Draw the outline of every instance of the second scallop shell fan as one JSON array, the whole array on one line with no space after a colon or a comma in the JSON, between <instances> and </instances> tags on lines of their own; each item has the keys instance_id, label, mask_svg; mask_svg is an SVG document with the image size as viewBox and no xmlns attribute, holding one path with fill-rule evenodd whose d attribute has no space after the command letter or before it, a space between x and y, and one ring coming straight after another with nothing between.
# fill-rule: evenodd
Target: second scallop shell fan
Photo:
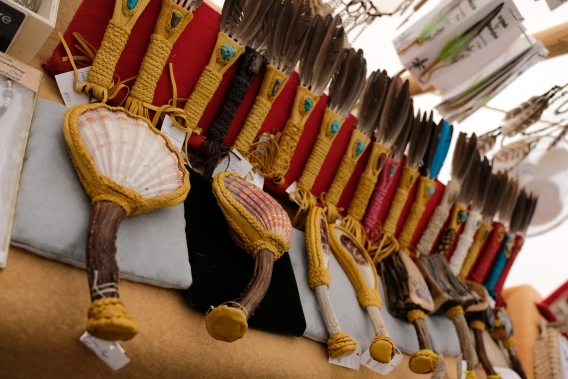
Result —
<instances>
[{"instance_id":1,"label":"second scallop shell fan","mask_svg":"<svg viewBox=\"0 0 568 379\"><path fill-rule=\"evenodd\" d=\"M255 257L255 266L252 279L238 299L211 309L206 318L206 326L209 333L213 338L223 341L232 342L243 337L248 328L247 320L251 317L262 301L270 284L274 261L282 256L291 247L292 225L288 215L277 201L256 186L244 180L234 173L226 172L217 175L213 180L213 192L229 226L230 233L234 241L249 254Z\"/></svg>"},{"instance_id":2,"label":"second scallop shell fan","mask_svg":"<svg viewBox=\"0 0 568 379\"><path fill-rule=\"evenodd\" d=\"M115 244L119 225L124 217L176 205L184 201L189 191L189 174L183 165L181 156L164 135L158 131L145 119L127 112L123 109L110 107L103 104L78 105L68 110L63 121L63 130L70 154L84 188L92 201L92 209L87 238L87 269L92 301L88 314L87 331L95 337L111 341L131 339L138 331L138 323L129 316L118 295L118 282L119 270L115 255L117 249Z\"/></svg>"}]
</instances>

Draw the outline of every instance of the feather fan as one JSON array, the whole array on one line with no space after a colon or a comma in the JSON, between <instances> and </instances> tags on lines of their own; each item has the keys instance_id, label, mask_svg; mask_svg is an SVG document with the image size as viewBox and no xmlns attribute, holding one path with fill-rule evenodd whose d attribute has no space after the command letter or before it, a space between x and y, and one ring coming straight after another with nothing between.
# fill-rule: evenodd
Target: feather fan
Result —
<instances>
[{"instance_id":1,"label":"feather fan","mask_svg":"<svg viewBox=\"0 0 568 379\"><path fill-rule=\"evenodd\" d=\"M406 122L411 103L408 79L403 82L397 75L391 82L388 93L385 100L385 105L380 115L379 124L376 135L377 141L390 148L394 143L401 132Z\"/></svg>"},{"instance_id":2,"label":"feather fan","mask_svg":"<svg viewBox=\"0 0 568 379\"><path fill-rule=\"evenodd\" d=\"M519 187L517 178L509 178L503 199L500 205L498 213L498 218L504 223L510 223L511 217L514 210L516 200Z\"/></svg>"},{"instance_id":3,"label":"feather fan","mask_svg":"<svg viewBox=\"0 0 568 379\"><path fill-rule=\"evenodd\" d=\"M474 151L468 165L467 173L462 184L460 192L458 196L457 202L467 206L471 201L476 187L476 183L479 177L479 167L481 163L479 151L475 150Z\"/></svg>"},{"instance_id":4,"label":"feather fan","mask_svg":"<svg viewBox=\"0 0 568 379\"><path fill-rule=\"evenodd\" d=\"M420 119L420 110L415 119L414 112L414 108L412 100L409 109L407 113L406 119L403 125L403 128L395 140L393 144L391 149L393 158L399 162L402 158L406 148L409 142L411 134L416 122L416 118Z\"/></svg>"},{"instance_id":5,"label":"feather fan","mask_svg":"<svg viewBox=\"0 0 568 379\"><path fill-rule=\"evenodd\" d=\"M494 217L497 212L504 197L507 186L508 181L508 177L506 172L499 172L496 174L492 174L489 183L486 196L483 205L482 212L484 220L487 224L491 223Z\"/></svg>"},{"instance_id":6,"label":"feather fan","mask_svg":"<svg viewBox=\"0 0 568 379\"><path fill-rule=\"evenodd\" d=\"M491 178L491 173L492 167L487 157L483 157L478 169L477 183L474 183L474 189L472 199L472 209L481 212L487 196L490 184Z\"/></svg>"},{"instance_id":7,"label":"feather fan","mask_svg":"<svg viewBox=\"0 0 568 379\"><path fill-rule=\"evenodd\" d=\"M328 107L343 117L347 116L359 98L365 84L366 74L366 61L363 55L363 51L359 49L356 53L352 47L351 49L344 49L343 58L340 63L339 68L334 75L329 88L328 103Z\"/></svg>"}]
</instances>

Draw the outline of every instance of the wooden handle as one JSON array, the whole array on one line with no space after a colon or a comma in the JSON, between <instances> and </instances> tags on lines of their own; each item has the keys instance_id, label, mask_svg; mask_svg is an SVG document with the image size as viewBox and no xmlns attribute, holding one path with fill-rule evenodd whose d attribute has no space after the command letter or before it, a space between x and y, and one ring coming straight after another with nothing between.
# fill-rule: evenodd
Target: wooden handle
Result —
<instances>
[{"instance_id":1,"label":"wooden handle","mask_svg":"<svg viewBox=\"0 0 568 379\"><path fill-rule=\"evenodd\" d=\"M487 356L484 344L483 336L483 332L478 329L473 329L476 347L477 354L480 362L483 367L485 372L487 376L492 375L497 375L493 368Z\"/></svg>"},{"instance_id":2,"label":"wooden handle","mask_svg":"<svg viewBox=\"0 0 568 379\"><path fill-rule=\"evenodd\" d=\"M433 348L429 334L427 329L425 320L420 319L416 319L412 321L413 325L417 334L420 350L433 350Z\"/></svg>"},{"instance_id":3,"label":"wooden handle","mask_svg":"<svg viewBox=\"0 0 568 379\"><path fill-rule=\"evenodd\" d=\"M463 314L457 314L450 318L452 322L453 322L457 332L461 350L464 357L467 363L467 371L475 371L474 356L474 350L472 342L470 337L469 330L467 323Z\"/></svg>"},{"instance_id":4,"label":"wooden handle","mask_svg":"<svg viewBox=\"0 0 568 379\"><path fill-rule=\"evenodd\" d=\"M274 254L268 250L260 250L255 257L255 265L253 275L247 286L238 299L234 300L238 303L246 310L247 321L252 316L265 296L270 284L271 280L274 262ZM238 305L234 304L232 307L238 308Z\"/></svg>"},{"instance_id":5,"label":"wooden handle","mask_svg":"<svg viewBox=\"0 0 568 379\"><path fill-rule=\"evenodd\" d=\"M522 379L527 379L528 377L520 360L516 346L511 346L508 350L511 363L511 367L521 378Z\"/></svg>"},{"instance_id":6,"label":"wooden handle","mask_svg":"<svg viewBox=\"0 0 568 379\"><path fill-rule=\"evenodd\" d=\"M114 203L107 201L98 201L93 204L88 230L86 254L86 260L89 286L91 290L91 301L107 297L118 297L116 286L108 285L112 283L118 284L119 278L119 270L116 258L116 244L117 232L121 222L125 216L125 212L122 207Z\"/></svg>"},{"instance_id":7,"label":"wooden handle","mask_svg":"<svg viewBox=\"0 0 568 379\"><path fill-rule=\"evenodd\" d=\"M316 297L318 305L328 332L330 337L342 331L334 311L329 297L329 293L327 285L320 285L315 288Z\"/></svg>"}]
</instances>

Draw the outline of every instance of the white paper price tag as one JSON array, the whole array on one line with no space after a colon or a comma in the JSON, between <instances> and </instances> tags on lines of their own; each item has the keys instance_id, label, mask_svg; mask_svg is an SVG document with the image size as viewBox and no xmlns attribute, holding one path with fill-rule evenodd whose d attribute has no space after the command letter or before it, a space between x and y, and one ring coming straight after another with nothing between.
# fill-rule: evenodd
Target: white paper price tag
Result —
<instances>
[{"instance_id":1,"label":"white paper price tag","mask_svg":"<svg viewBox=\"0 0 568 379\"><path fill-rule=\"evenodd\" d=\"M242 178L246 178L248 173L252 170L253 166L234 148L221 162L214 171L213 176L214 177L220 173L226 171L233 172L241 176Z\"/></svg>"},{"instance_id":2,"label":"white paper price tag","mask_svg":"<svg viewBox=\"0 0 568 379\"><path fill-rule=\"evenodd\" d=\"M172 144L180 151L182 151L183 144L184 144L187 133L180 130L174 126L171 119L169 115L166 115L162 124L161 130L169 139Z\"/></svg>"},{"instance_id":3,"label":"white paper price tag","mask_svg":"<svg viewBox=\"0 0 568 379\"><path fill-rule=\"evenodd\" d=\"M55 75L55 79L65 104L68 107L72 107L79 104L89 104L89 96L81 94L75 91L74 78L74 72L70 71L62 74ZM77 86L83 83L87 80L87 76L91 68L92 67L87 67L76 70L78 71Z\"/></svg>"},{"instance_id":4,"label":"white paper price tag","mask_svg":"<svg viewBox=\"0 0 568 379\"><path fill-rule=\"evenodd\" d=\"M130 359L126 356L123 348L116 342L112 342L99 339L92 336L86 331L80 338L80 341L84 344L111 368L116 371L123 367L130 362Z\"/></svg>"},{"instance_id":5,"label":"white paper price tag","mask_svg":"<svg viewBox=\"0 0 568 379\"><path fill-rule=\"evenodd\" d=\"M289 195L297 189L297 182L295 181L286 189L286 193L290 194Z\"/></svg>"},{"instance_id":6,"label":"white paper price tag","mask_svg":"<svg viewBox=\"0 0 568 379\"><path fill-rule=\"evenodd\" d=\"M467 370L467 361L462 359L461 362L461 366L460 370L461 374L460 378L462 379L466 379L466 375L465 371ZM461 353L460 356L461 358Z\"/></svg>"},{"instance_id":7,"label":"white paper price tag","mask_svg":"<svg viewBox=\"0 0 568 379\"><path fill-rule=\"evenodd\" d=\"M355 370L359 370L361 358L361 343L358 339L354 339L356 343L356 351L350 355L342 358L336 359L329 357L329 363L336 365L345 367L350 368Z\"/></svg>"},{"instance_id":8,"label":"white paper price tag","mask_svg":"<svg viewBox=\"0 0 568 379\"><path fill-rule=\"evenodd\" d=\"M377 373L382 375L386 375L389 373L399 365L402 359L402 354L397 351L391 362L385 364L378 362L371 357L368 349L361 355L361 364L366 367Z\"/></svg>"},{"instance_id":9,"label":"white paper price tag","mask_svg":"<svg viewBox=\"0 0 568 379\"><path fill-rule=\"evenodd\" d=\"M250 182L261 189L263 189L264 185L264 182L265 178L259 173L254 172L254 170L252 170L247 174L246 179L249 183Z\"/></svg>"},{"instance_id":10,"label":"white paper price tag","mask_svg":"<svg viewBox=\"0 0 568 379\"><path fill-rule=\"evenodd\" d=\"M501 379L520 379L520 376L515 372L509 368L494 367L494 369L501 377Z\"/></svg>"}]
</instances>

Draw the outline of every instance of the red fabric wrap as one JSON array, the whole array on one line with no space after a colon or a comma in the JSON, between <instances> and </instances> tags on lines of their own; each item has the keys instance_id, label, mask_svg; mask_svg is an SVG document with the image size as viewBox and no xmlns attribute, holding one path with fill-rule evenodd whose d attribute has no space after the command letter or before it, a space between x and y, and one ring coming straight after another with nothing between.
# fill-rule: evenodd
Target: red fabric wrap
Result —
<instances>
[{"instance_id":1,"label":"red fabric wrap","mask_svg":"<svg viewBox=\"0 0 568 379\"><path fill-rule=\"evenodd\" d=\"M522 247L524 243L524 239L521 235L517 234L515 238L514 244L511 252L511 256L507 260L499 278L495 286L494 291L496 294L500 294L503 288L504 284L514 262Z\"/></svg>"},{"instance_id":2,"label":"red fabric wrap","mask_svg":"<svg viewBox=\"0 0 568 379\"><path fill-rule=\"evenodd\" d=\"M179 98L189 98L203 69L208 63L217 38L220 15L206 4L202 4L195 12L193 20L179 38L173 48L168 63L173 63L174 71ZM73 55L83 55L75 46L76 42L71 33L78 32L89 43L98 49L114 7L114 0L89 0L81 4L64 35L65 40L70 48ZM131 35L118 63L115 72L122 80L136 75L139 69L160 10L161 0L151 0L133 29ZM305 126L304 132L295 151L290 168L286 175L286 183L280 187L276 187L268 180L265 185L267 191L284 198L289 198L285 189L299 177L315 142L328 96L322 95ZM335 140L312 189L312 193L317 196L329 188L349 141L351 132L354 127L355 118L350 114ZM283 129L289 115L299 81L298 75L294 73L273 105L260 131L276 133ZM260 87L264 73L264 68L252 83L249 91L238 110L224 142L230 144L234 141L243 124L253 104ZM222 83L206 109L199 123L205 136L219 109L230 81L238 67L236 63L224 76ZM358 180L366 165L371 149L369 148L360 159L352 176L337 206L347 208L354 194ZM71 64L61 61L66 55L61 43L54 51L50 60L42 66L49 74L54 75L71 71ZM154 105L165 105L172 96L172 91L168 70L164 70L158 82L154 97ZM438 183L437 191L428 204L426 214L430 215L439 200L438 191L444 186ZM392 191L384 205L379 219L384 220L396 186L393 186ZM203 140L202 136L193 135L190 141L190 147L197 148ZM400 229L413 198L412 193L399 223ZM426 224L426 215L419 224L415 237L420 234ZM180 108L185 104L179 103Z\"/></svg>"},{"instance_id":3,"label":"red fabric wrap","mask_svg":"<svg viewBox=\"0 0 568 379\"><path fill-rule=\"evenodd\" d=\"M482 249L474 266L467 279L478 283L483 284L490 270L494 260L504 240L506 233L505 226L500 222L495 221L493 224L493 229L486 241L485 245Z\"/></svg>"}]
</instances>

